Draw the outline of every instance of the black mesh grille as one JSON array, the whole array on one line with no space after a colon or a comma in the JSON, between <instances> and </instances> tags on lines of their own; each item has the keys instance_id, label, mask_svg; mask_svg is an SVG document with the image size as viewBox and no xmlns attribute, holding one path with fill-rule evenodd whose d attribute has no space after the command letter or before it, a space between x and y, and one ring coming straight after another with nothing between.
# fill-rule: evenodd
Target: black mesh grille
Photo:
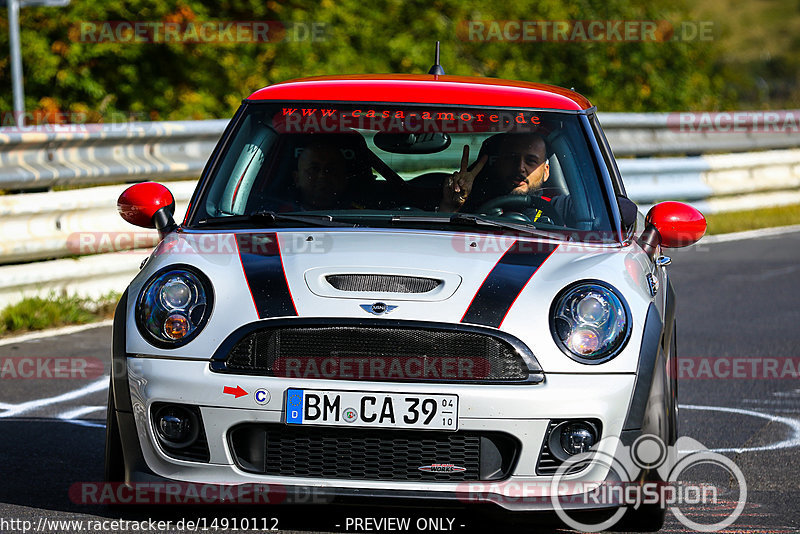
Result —
<instances>
[{"instance_id":1,"label":"black mesh grille","mask_svg":"<svg viewBox=\"0 0 800 534\"><path fill-rule=\"evenodd\" d=\"M545 437L544 442L538 463L536 471L538 475L554 475L563 462L557 459L550 450L548 442L552 430L558 425L560 421L550 421Z\"/></svg>"},{"instance_id":2,"label":"black mesh grille","mask_svg":"<svg viewBox=\"0 0 800 534\"><path fill-rule=\"evenodd\" d=\"M170 449L166 451L170 456L182 459L207 463L210 459L210 455L205 433L204 429L201 428L201 433L196 442L190 446L184 449Z\"/></svg>"},{"instance_id":3,"label":"black mesh grille","mask_svg":"<svg viewBox=\"0 0 800 534\"><path fill-rule=\"evenodd\" d=\"M392 275L362 274L343 274L326 276L327 282L336 289L341 291L362 292L370 292L413 293L417 294L431 292L441 284L440 280L430 278Z\"/></svg>"},{"instance_id":4,"label":"black mesh grille","mask_svg":"<svg viewBox=\"0 0 800 534\"><path fill-rule=\"evenodd\" d=\"M214 369L270 376L283 376L291 378L400 381L525 381L529 376L529 370L523 358L508 342L485 334L467 331L414 328L348 326L303 326L299 327L280 327L258 330L247 335L233 347L226 359L225 369Z\"/></svg>"},{"instance_id":5,"label":"black mesh grille","mask_svg":"<svg viewBox=\"0 0 800 534\"><path fill-rule=\"evenodd\" d=\"M230 431L230 443L237 466L246 471L276 476L360 480L385 480L442 482L486 479L497 480L508 476L518 451L518 442L502 434L493 435L470 432L446 432L296 427L284 425L258 424L243 424ZM418 468L434 464L450 464L466 469L463 471L441 472L422 471ZM482 447L485 451L482 464Z\"/></svg>"}]
</instances>

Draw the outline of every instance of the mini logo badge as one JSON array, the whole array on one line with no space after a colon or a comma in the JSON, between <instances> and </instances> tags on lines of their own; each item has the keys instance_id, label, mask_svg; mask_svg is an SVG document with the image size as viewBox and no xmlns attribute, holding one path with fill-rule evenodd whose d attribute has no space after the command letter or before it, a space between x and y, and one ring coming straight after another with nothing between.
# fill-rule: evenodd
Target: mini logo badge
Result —
<instances>
[{"instance_id":1,"label":"mini logo badge","mask_svg":"<svg viewBox=\"0 0 800 534\"><path fill-rule=\"evenodd\" d=\"M431 465L421 466L417 469L424 472L441 473L462 472L466 471L466 468L461 466L457 466L453 464L429 464Z\"/></svg>"},{"instance_id":2,"label":"mini logo badge","mask_svg":"<svg viewBox=\"0 0 800 534\"><path fill-rule=\"evenodd\" d=\"M388 305L382 302L376 302L372 304L363 304L359 306L364 310L375 315L380 315L387 314L393 310L398 307L395 305Z\"/></svg>"}]
</instances>

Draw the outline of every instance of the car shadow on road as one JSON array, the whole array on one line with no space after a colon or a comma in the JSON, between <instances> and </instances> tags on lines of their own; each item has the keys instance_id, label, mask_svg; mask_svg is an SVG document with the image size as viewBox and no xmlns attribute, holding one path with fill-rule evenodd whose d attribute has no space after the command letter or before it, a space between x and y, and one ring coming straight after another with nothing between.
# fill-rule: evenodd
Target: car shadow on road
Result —
<instances>
[{"instance_id":1,"label":"car shadow on road","mask_svg":"<svg viewBox=\"0 0 800 534\"><path fill-rule=\"evenodd\" d=\"M389 525L409 525L403 532L484 532L510 529L528 530L535 525L535 532L563 532L554 516L538 514L509 516L497 508L481 505L426 508L353 503L299 504L281 506L259 505L120 505L112 507L80 502L82 483L97 484L103 480L104 445L104 429L101 421L93 421L97 426L86 426L62 420L37 418L23 419L0 419L0 456L3 460L2 479L0 486L0 517L12 517L24 513L59 519L103 520L108 519L171 521L172 528L165 531L176 532L190 529L174 529L179 521L204 521L209 528L214 520L220 530L232 529L236 518L242 528L246 519L260 531L267 531L274 527L282 531L345 532L386 532ZM221 528L223 520L227 521L228 528Z\"/></svg>"}]
</instances>

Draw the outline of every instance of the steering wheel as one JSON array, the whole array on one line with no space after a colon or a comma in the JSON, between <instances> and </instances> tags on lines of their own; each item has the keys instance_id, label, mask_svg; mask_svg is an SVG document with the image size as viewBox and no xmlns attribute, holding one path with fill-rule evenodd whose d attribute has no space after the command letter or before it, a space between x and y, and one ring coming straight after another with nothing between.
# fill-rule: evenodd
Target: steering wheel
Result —
<instances>
[{"instance_id":1,"label":"steering wheel","mask_svg":"<svg viewBox=\"0 0 800 534\"><path fill-rule=\"evenodd\" d=\"M548 217L554 225L564 226L563 219L550 202L545 200L540 197L528 195L505 195L489 200L477 208L476 212L494 215L506 215L516 219L526 219L522 222L533 222L524 212L530 208L534 208L541 211L543 215Z\"/></svg>"}]
</instances>

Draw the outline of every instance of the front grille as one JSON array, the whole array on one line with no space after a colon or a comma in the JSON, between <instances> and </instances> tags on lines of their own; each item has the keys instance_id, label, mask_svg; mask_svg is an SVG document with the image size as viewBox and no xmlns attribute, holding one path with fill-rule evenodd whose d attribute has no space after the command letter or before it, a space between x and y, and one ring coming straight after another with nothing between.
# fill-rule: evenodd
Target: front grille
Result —
<instances>
[{"instance_id":1,"label":"front grille","mask_svg":"<svg viewBox=\"0 0 800 534\"><path fill-rule=\"evenodd\" d=\"M285 326L260 329L250 333L236 343L227 355L221 355L225 362L212 362L212 369L216 371L286 377L290 378L430 382L523 382L531 380L531 373L519 351L507 341L482 332L446 329L376 326Z\"/></svg>"},{"instance_id":2,"label":"front grille","mask_svg":"<svg viewBox=\"0 0 800 534\"><path fill-rule=\"evenodd\" d=\"M563 462L553 456L548 443L551 432L560 422L551 420L548 426L536 471L537 475L554 475Z\"/></svg>"},{"instance_id":3,"label":"front grille","mask_svg":"<svg viewBox=\"0 0 800 534\"><path fill-rule=\"evenodd\" d=\"M395 275L361 274L340 274L325 276L327 282L336 289L341 291L358 292L404 293L420 294L432 291L441 284L441 280L431 278Z\"/></svg>"},{"instance_id":4,"label":"front grille","mask_svg":"<svg viewBox=\"0 0 800 534\"><path fill-rule=\"evenodd\" d=\"M244 471L275 476L336 479L444 482L484 480L499 480L508 477L517 458L519 443L510 435L499 433L454 432L296 427L287 425L246 423L233 428L228 435L236 465ZM434 464L451 464L466 470L446 472L423 471L418 468Z\"/></svg>"}]
</instances>

